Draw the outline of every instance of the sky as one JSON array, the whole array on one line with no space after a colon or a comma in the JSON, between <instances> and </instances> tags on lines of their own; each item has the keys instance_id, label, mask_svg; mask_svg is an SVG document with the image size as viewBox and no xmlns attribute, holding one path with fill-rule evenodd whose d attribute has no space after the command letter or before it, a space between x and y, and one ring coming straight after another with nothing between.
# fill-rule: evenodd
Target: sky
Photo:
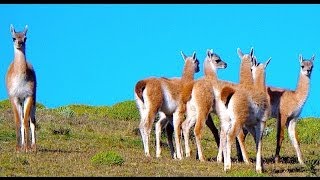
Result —
<instances>
[{"instance_id":1,"label":"sky","mask_svg":"<svg viewBox=\"0 0 320 180\"><path fill-rule=\"evenodd\" d=\"M5 83L5 76L9 65L13 59L13 45L10 30L10 24L14 25L16 31L22 31L24 27L28 25L26 52L27 59L34 67L37 77L37 102L44 104L48 109L73 104L82 104L96 106L110 106L128 100L134 100L133 90L137 81L150 77L177 77L181 76L184 63L180 51L189 56L195 51L200 63L200 72L195 75L195 80L203 76L203 63L207 49L213 49L229 66L225 69L218 70L218 78L238 83L240 59L237 54L237 48L241 49L244 53L248 53L252 46L259 61L263 62L272 57L266 71L266 85L295 90L300 72L299 53L308 60L314 53L315 57L309 95L300 117L320 117L320 108L319 104L320 86L316 83L320 81L320 37L319 33L320 23L320 4L165 4L0 4L0 62L0 75L3 81L0 85L0 101L8 98Z\"/></svg>"}]
</instances>

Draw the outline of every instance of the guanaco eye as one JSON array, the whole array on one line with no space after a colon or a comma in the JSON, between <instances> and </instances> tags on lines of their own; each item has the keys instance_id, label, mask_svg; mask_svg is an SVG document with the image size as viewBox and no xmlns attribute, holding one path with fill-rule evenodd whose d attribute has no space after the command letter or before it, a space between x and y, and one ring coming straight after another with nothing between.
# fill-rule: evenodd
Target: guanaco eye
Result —
<instances>
[{"instance_id":1,"label":"guanaco eye","mask_svg":"<svg viewBox=\"0 0 320 180\"><path fill-rule=\"evenodd\" d=\"M12 38L14 42L16 39L16 38Z\"/></svg>"},{"instance_id":2,"label":"guanaco eye","mask_svg":"<svg viewBox=\"0 0 320 180\"><path fill-rule=\"evenodd\" d=\"M220 59L216 60L216 63L218 63L222 61L223 60Z\"/></svg>"},{"instance_id":3,"label":"guanaco eye","mask_svg":"<svg viewBox=\"0 0 320 180\"><path fill-rule=\"evenodd\" d=\"M302 64L301 68L303 69L304 67Z\"/></svg>"}]
</instances>

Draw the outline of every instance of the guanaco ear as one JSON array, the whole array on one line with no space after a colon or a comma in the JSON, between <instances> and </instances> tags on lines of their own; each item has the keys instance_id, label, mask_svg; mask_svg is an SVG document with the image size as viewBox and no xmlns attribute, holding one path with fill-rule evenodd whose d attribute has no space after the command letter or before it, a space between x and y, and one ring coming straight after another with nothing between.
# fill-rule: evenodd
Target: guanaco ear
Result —
<instances>
[{"instance_id":1,"label":"guanaco ear","mask_svg":"<svg viewBox=\"0 0 320 180\"><path fill-rule=\"evenodd\" d=\"M264 66L265 69L269 63L271 59L271 56L266 62Z\"/></svg>"},{"instance_id":2,"label":"guanaco ear","mask_svg":"<svg viewBox=\"0 0 320 180\"><path fill-rule=\"evenodd\" d=\"M184 60L186 60L187 56L181 51L181 54Z\"/></svg>"},{"instance_id":3,"label":"guanaco ear","mask_svg":"<svg viewBox=\"0 0 320 180\"><path fill-rule=\"evenodd\" d=\"M196 60L196 52L194 50L192 57L193 60Z\"/></svg>"},{"instance_id":4,"label":"guanaco ear","mask_svg":"<svg viewBox=\"0 0 320 180\"><path fill-rule=\"evenodd\" d=\"M310 60L312 63L314 61L315 57L315 55L313 54Z\"/></svg>"},{"instance_id":5,"label":"guanaco ear","mask_svg":"<svg viewBox=\"0 0 320 180\"><path fill-rule=\"evenodd\" d=\"M251 63L251 66L256 66L257 65L257 61L256 56L253 56Z\"/></svg>"},{"instance_id":6,"label":"guanaco ear","mask_svg":"<svg viewBox=\"0 0 320 180\"><path fill-rule=\"evenodd\" d=\"M10 31L13 35L15 32L15 30L13 25L11 23L10 27Z\"/></svg>"},{"instance_id":7,"label":"guanaco ear","mask_svg":"<svg viewBox=\"0 0 320 180\"><path fill-rule=\"evenodd\" d=\"M243 56L243 54L240 48L237 48L237 52L239 57L240 57L241 60Z\"/></svg>"},{"instance_id":8,"label":"guanaco ear","mask_svg":"<svg viewBox=\"0 0 320 180\"><path fill-rule=\"evenodd\" d=\"M24 29L24 33L26 36L28 29L28 25L26 25Z\"/></svg>"},{"instance_id":9,"label":"guanaco ear","mask_svg":"<svg viewBox=\"0 0 320 180\"><path fill-rule=\"evenodd\" d=\"M299 54L299 62L302 63L303 59L302 54Z\"/></svg>"},{"instance_id":10,"label":"guanaco ear","mask_svg":"<svg viewBox=\"0 0 320 180\"><path fill-rule=\"evenodd\" d=\"M211 58L213 53L213 49L207 49L207 55L210 59Z\"/></svg>"},{"instance_id":11,"label":"guanaco ear","mask_svg":"<svg viewBox=\"0 0 320 180\"><path fill-rule=\"evenodd\" d=\"M251 57L253 57L254 52L253 47L251 47L250 54Z\"/></svg>"}]
</instances>

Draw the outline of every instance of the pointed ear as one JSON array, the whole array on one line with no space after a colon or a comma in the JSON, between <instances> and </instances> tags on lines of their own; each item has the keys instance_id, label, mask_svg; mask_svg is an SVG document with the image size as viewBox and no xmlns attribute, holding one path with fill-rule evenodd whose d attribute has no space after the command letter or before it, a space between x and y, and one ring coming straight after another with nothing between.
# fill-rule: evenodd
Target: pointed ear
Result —
<instances>
[{"instance_id":1,"label":"pointed ear","mask_svg":"<svg viewBox=\"0 0 320 180\"><path fill-rule=\"evenodd\" d=\"M241 60L243 56L243 54L240 48L237 48L237 52L239 57L240 57Z\"/></svg>"},{"instance_id":2,"label":"pointed ear","mask_svg":"<svg viewBox=\"0 0 320 180\"><path fill-rule=\"evenodd\" d=\"M15 30L13 25L11 23L10 27L10 31L13 35L15 32Z\"/></svg>"},{"instance_id":3,"label":"pointed ear","mask_svg":"<svg viewBox=\"0 0 320 180\"><path fill-rule=\"evenodd\" d=\"M264 66L265 69L269 63L271 59L271 56L266 62Z\"/></svg>"},{"instance_id":4,"label":"pointed ear","mask_svg":"<svg viewBox=\"0 0 320 180\"><path fill-rule=\"evenodd\" d=\"M26 36L28 29L28 25L26 25L24 29L24 33Z\"/></svg>"},{"instance_id":5,"label":"pointed ear","mask_svg":"<svg viewBox=\"0 0 320 180\"><path fill-rule=\"evenodd\" d=\"M207 55L210 59L211 58L213 51L212 49L207 49Z\"/></svg>"},{"instance_id":6,"label":"pointed ear","mask_svg":"<svg viewBox=\"0 0 320 180\"><path fill-rule=\"evenodd\" d=\"M192 56L193 60L196 60L196 52L194 51Z\"/></svg>"},{"instance_id":7,"label":"pointed ear","mask_svg":"<svg viewBox=\"0 0 320 180\"><path fill-rule=\"evenodd\" d=\"M311 61L313 62L315 58L315 55L313 54L310 60Z\"/></svg>"},{"instance_id":8,"label":"pointed ear","mask_svg":"<svg viewBox=\"0 0 320 180\"><path fill-rule=\"evenodd\" d=\"M251 47L250 54L251 57L253 57L254 51L253 47Z\"/></svg>"},{"instance_id":9,"label":"pointed ear","mask_svg":"<svg viewBox=\"0 0 320 180\"><path fill-rule=\"evenodd\" d=\"M299 54L299 62L302 63L303 59L302 54Z\"/></svg>"},{"instance_id":10,"label":"pointed ear","mask_svg":"<svg viewBox=\"0 0 320 180\"><path fill-rule=\"evenodd\" d=\"M252 66L256 66L257 64L257 60L255 56L252 58L251 65Z\"/></svg>"},{"instance_id":11,"label":"pointed ear","mask_svg":"<svg viewBox=\"0 0 320 180\"><path fill-rule=\"evenodd\" d=\"M187 56L181 51L182 58L185 60L186 60Z\"/></svg>"}]
</instances>

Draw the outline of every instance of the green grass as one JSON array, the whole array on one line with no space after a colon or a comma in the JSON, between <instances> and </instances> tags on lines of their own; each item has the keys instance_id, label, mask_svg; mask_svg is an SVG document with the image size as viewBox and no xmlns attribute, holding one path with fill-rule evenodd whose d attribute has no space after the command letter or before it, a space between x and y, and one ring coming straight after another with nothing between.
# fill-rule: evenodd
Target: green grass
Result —
<instances>
[{"instance_id":1,"label":"green grass","mask_svg":"<svg viewBox=\"0 0 320 180\"><path fill-rule=\"evenodd\" d=\"M310 117L300 120L297 125L297 129L301 148L306 165L302 166L298 164L297 157L286 132L281 151L281 161L278 165L272 162L275 150L276 138L276 123L274 119L268 120L263 141L263 159L265 172L261 174L255 173L255 147L252 136L247 136L246 143L249 157L252 162L249 166L237 161L235 144L232 149L232 170L226 173L222 170L224 165L215 161L218 150L212 134L207 127L204 128L202 142L204 156L208 160L203 163L196 160L196 151L195 140L192 131L190 135L191 157L180 160L172 160L164 132L161 137L162 145L162 158L155 158L155 140L154 129L151 134L150 148L151 158L146 158L143 151L143 147L138 128L139 124L139 114L133 101L126 101L110 106L69 105L51 109L37 103L37 153L15 153L15 128L11 108L8 100L0 101L0 176L46 176L53 177L84 176L123 176L127 177L138 176L168 176L172 177L181 176L195 176L262 177L301 176L305 177L312 176L319 176L320 146L320 135L319 131L320 125L320 119ZM219 120L214 116L215 125L219 127Z\"/></svg>"},{"instance_id":2,"label":"green grass","mask_svg":"<svg viewBox=\"0 0 320 180\"><path fill-rule=\"evenodd\" d=\"M102 165L122 165L124 163L124 159L116 152L112 151L107 151L109 152L100 152L96 154L91 158L91 162L95 164Z\"/></svg>"}]
</instances>

